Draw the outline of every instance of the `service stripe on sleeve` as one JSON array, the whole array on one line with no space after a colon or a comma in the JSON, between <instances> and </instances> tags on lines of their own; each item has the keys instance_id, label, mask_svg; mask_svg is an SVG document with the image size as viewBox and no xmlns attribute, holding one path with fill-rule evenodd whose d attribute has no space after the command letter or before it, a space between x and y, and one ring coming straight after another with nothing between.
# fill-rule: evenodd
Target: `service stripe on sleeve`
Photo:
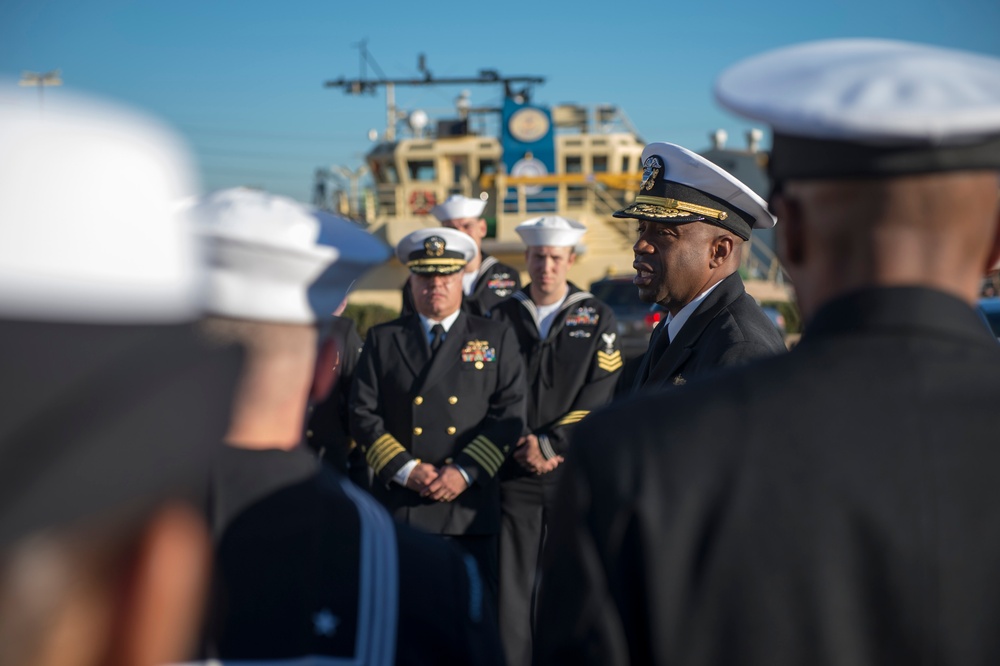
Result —
<instances>
[{"instance_id":1,"label":"service stripe on sleeve","mask_svg":"<svg viewBox=\"0 0 1000 666\"><path fill-rule=\"evenodd\" d=\"M568 413L555 424L556 427L573 424L580 421L589 414L589 410L576 410Z\"/></svg>"}]
</instances>

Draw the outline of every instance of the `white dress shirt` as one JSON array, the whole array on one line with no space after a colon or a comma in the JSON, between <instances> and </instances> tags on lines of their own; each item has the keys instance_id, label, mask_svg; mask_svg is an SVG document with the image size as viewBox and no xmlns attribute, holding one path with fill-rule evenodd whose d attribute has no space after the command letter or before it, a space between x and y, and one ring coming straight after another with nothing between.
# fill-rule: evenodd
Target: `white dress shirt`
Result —
<instances>
[{"instance_id":1,"label":"white dress shirt","mask_svg":"<svg viewBox=\"0 0 1000 666\"><path fill-rule=\"evenodd\" d=\"M667 326L668 341L672 343L683 326L693 313L698 307L716 287L723 281L721 279L709 288L700 294L693 300L682 308L675 316L668 314L666 319L663 325Z\"/></svg>"}]
</instances>

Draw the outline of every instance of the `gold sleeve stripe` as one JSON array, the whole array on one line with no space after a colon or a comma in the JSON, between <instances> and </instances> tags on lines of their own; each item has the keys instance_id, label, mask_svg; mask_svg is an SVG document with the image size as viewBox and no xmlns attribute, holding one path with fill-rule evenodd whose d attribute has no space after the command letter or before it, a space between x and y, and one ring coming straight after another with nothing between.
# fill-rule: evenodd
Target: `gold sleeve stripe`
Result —
<instances>
[{"instance_id":1,"label":"gold sleeve stripe","mask_svg":"<svg viewBox=\"0 0 1000 666\"><path fill-rule=\"evenodd\" d=\"M464 452L478 462L491 476L495 476L503 462L503 456L489 440L484 437L478 437L464 448Z\"/></svg>"},{"instance_id":2,"label":"gold sleeve stripe","mask_svg":"<svg viewBox=\"0 0 1000 666\"><path fill-rule=\"evenodd\" d=\"M375 472L378 473L393 459L400 454L405 453L405 449L400 446L388 450L377 456L368 459L370 464Z\"/></svg>"},{"instance_id":3,"label":"gold sleeve stripe","mask_svg":"<svg viewBox=\"0 0 1000 666\"><path fill-rule=\"evenodd\" d=\"M390 434L386 433L379 437L368 450L366 456L366 460L376 473L380 472L389 461L397 455L405 452L405 448Z\"/></svg>"},{"instance_id":4,"label":"gold sleeve stripe","mask_svg":"<svg viewBox=\"0 0 1000 666\"><path fill-rule=\"evenodd\" d=\"M578 410L567 413L561 420L556 423L556 427L566 425L577 423L590 413L588 410Z\"/></svg>"},{"instance_id":5,"label":"gold sleeve stripe","mask_svg":"<svg viewBox=\"0 0 1000 666\"><path fill-rule=\"evenodd\" d=\"M477 450L473 449L471 444L465 448L465 452L469 455L468 456L474 460L492 477L496 476L497 472L497 468L492 465L484 459L482 454Z\"/></svg>"},{"instance_id":6,"label":"gold sleeve stripe","mask_svg":"<svg viewBox=\"0 0 1000 666\"><path fill-rule=\"evenodd\" d=\"M467 446L464 451L475 458L485 467L489 470L491 475L495 474L503 462L498 462L497 456L480 442L474 441Z\"/></svg>"},{"instance_id":7,"label":"gold sleeve stripe","mask_svg":"<svg viewBox=\"0 0 1000 666\"><path fill-rule=\"evenodd\" d=\"M474 442L478 442L482 449L490 454L496 460L498 469L503 463L505 459L503 452L497 447L486 437L481 435L475 438Z\"/></svg>"},{"instance_id":8,"label":"gold sleeve stripe","mask_svg":"<svg viewBox=\"0 0 1000 666\"><path fill-rule=\"evenodd\" d=\"M386 439L379 438L381 439L368 450L368 457L372 458L376 458L388 450L394 450L401 447L398 441L390 436Z\"/></svg>"}]
</instances>

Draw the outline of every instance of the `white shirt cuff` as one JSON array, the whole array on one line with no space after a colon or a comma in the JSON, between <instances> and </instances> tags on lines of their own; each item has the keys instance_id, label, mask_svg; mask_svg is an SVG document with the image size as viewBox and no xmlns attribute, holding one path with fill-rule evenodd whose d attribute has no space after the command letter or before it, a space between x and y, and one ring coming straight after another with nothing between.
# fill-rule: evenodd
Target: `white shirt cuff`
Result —
<instances>
[{"instance_id":1,"label":"white shirt cuff","mask_svg":"<svg viewBox=\"0 0 1000 666\"><path fill-rule=\"evenodd\" d=\"M405 487L408 480L408 477L419 461L414 459L405 463L393 476L393 481L404 487Z\"/></svg>"},{"instance_id":2,"label":"white shirt cuff","mask_svg":"<svg viewBox=\"0 0 1000 666\"><path fill-rule=\"evenodd\" d=\"M461 466L456 463L451 464L460 472L466 483L470 488L472 484L470 476L468 474Z\"/></svg>"}]
</instances>

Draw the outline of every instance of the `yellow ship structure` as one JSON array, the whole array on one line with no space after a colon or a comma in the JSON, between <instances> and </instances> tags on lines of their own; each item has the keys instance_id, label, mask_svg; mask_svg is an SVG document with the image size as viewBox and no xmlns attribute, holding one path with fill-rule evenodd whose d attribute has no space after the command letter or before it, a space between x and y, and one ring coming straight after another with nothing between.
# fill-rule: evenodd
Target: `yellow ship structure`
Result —
<instances>
[{"instance_id":1,"label":"yellow ship structure","mask_svg":"<svg viewBox=\"0 0 1000 666\"><path fill-rule=\"evenodd\" d=\"M634 223L611 216L633 200L641 180L640 156L645 144L620 108L614 106L540 105L530 101L530 86L544 81L539 77L504 77L492 70L482 70L477 77L434 79L421 61L422 79L341 79L325 84L354 94L385 87L388 125L358 172L368 172L373 183L353 200L344 190L334 193L338 209L361 220L368 230L393 246L410 231L439 224L430 214L431 208L454 193L487 201L484 213L490 232L482 247L485 252L522 271L522 284L528 281L524 269L524 246L513 229L524 220L553 213L585 224L588 229L569 278L583 289L602 277L632 273ZM454 117L437 120L433 128L425 111L400 112L395 105L395 86L501 84L505 92L501 107L472 108L467 91L457 98ZM761 301L788 301L791 292L767 239L756 237L744 250L742 271L749 291ZM352 290L352 303L376 303L398 310L401 302L400 287L408 276L406 268L394 260L369 274ZM724 149L724 139L716 132L713 149L704 154L744 180L758 178L766 189L763 167L767 156L750 143L746 151ZM477 120L485 129L491 118L500 122L493 132L473 128ZM408 136L397 138L397 124L404 120Z\"/></svg>"}]
</instances>

